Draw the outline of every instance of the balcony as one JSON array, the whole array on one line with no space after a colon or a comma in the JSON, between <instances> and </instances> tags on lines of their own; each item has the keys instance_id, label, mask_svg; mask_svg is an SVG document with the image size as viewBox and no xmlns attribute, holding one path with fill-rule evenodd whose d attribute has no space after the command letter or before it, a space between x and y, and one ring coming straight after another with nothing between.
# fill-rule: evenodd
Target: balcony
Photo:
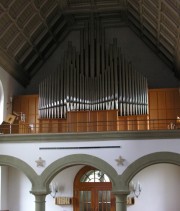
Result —
<instances>
[{"instance_id":1,"label":"balcony","mask_svg":"<svg viewBox=\"0 0 180 211\"><path fill-rule=\"evenodd\" d=\"M98 132L103 133L108 132L112 133L113 132L138 131L140 132L145 131L176 130L180 129L180 119L150 119L148 115L118 116L118 110L111 110L107 111L76 111L68 112L66 118L62 119L38 119L36 124L29 123L24 120L17 118L13 115L15 117L13 122L7 123L9 122L4 122L0 127L0 134L34 134L61 133L65 134L76 133L96 133Z\"/></svg>"},{"instance_id":2,"label":"balcony","mask_svg":"<svg viewBox=\"0 0 180 211\"><path fill-rule=\"evenodd\" d=\"M1 137L7 135L18 135L27 134L32 136L34 135L38 136L44 134L58 134L61 136L75 134L96 134L95 136L106 134L117 134L122 137L125 134L130 135L130 133L135 135L140 134L158 134L162 131L167 131L163 134L172 134L179 133L180 125L180 98L179 89L175 88L169 89L155 89L149 90L149 101L148 105L149 105L148 115L141 115L119 116L119 110L93 110L68 111L65 117L61 118L40 118L38 106L39 104L39 95L25 95L13 97L12 112L15 116L15 119L10 123L7 121L0 125L0 129Z\"/></svg>"}]
</instances>

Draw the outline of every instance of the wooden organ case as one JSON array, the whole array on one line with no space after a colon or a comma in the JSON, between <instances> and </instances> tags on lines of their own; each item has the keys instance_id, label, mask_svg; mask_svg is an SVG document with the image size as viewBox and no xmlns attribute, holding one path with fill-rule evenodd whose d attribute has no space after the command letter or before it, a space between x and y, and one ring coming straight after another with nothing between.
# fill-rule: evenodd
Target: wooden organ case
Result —
<instances>
[{"instance_id":1,"label":"wooden organ case","mask_svg":"<svg viewBox=\"0 0 180 211\"><path fill-rule=\"evenodd\" d=\"M171 107L169 101L165 99L167 90L163 90L161 93L156 90L148 91L147 79L140 73L134 69L132 64L124 55L117 43L117 39L113 39L113 43L107 46L105 36L105 30L102 23L94 17L86 22L84 29L80 30L80 49L79 53L70 41L68 47L58 65L56 70L52 72L49 76L41 81L39 85L39 95L34 95L18 96L13 99L13 110L17 112L23 112L26 117L24 124L25 128L20 130L23 133L28 131L32 133L77 132L133 130L167 129L167 122L162 126L158 120L158 125L152 124L152 119L169 118L175 118L180 112L179 100L174 100L172 107L177 109L163 116L159 116L162 112L159 107L167 105L168 109ZM179 92L175 89L170 89L174 97L179 99ZM163 104L160 103L160 98L163 98ZM163 108L165 113L167 108ZM158 93L154 95L154 91ZM158 104L154 102L158 100Z\"/></svg>"}]
</instances>

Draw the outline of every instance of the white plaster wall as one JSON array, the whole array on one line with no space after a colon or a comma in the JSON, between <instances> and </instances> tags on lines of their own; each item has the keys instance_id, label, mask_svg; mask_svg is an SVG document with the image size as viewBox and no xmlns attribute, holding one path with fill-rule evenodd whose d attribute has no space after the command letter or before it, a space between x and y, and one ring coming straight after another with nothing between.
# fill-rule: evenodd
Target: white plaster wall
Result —
<instances>
[{"instance_id":1,"label":"white plaster wall","mask_svg":"<svg viewBox=\"0 0 180 211\"><path fill-rule=\"evenodd\" d=\"M8 187L7 189L8 185L8 167L6 166L2 166L0 167L1 169L1 200L0 209L2 210L6 210L8 206Z\"/></svg>"},{"instance_id":2,"label":"white plaster wall","mask_svg":"<svg viewBox=\"0 0 180 211\"><path fill-rule=\"evenodd\" d=\"M11 167L9 167L8 178L9 183L8 184L8 205L7 209L10 211L34 211L35 209L35 202L34 204L35 199L33 195L28 192L31 190L31 183L28 179L23 173L16 169Z\"/></svg>"},{"instance_id":3,"label":"white plaster wall","mask_svg":"<svg viewBox=\"0 0 180 211\"><path fill-rule=\"evenodd\" d=\"M64 170L57 175L53 180L53 182L56 182L60 188L61 191L57 193L56 197L57 196L73 197L73 185L74 179L77 173L82 167L81 165L72 167L69 168ZM46 198L46 211L73 211L73 205L56 205L54 200L51 195L48 195Z\"/></svg>"},{"instance_id":4,"label":"white plaster wall","mask_svg":"<svg viewBox=\"0 0 180 211\"><path fill-rule=\"evenodd\" d=\"M140 181L142 185L142 191L139 197L135 199L135 205L128 206L128 207L127 211L162 211L179 211L180 203L179 197L180 193L180 185L179 181L180 175L180 167L175 165L169 164L157 164L148 167L144 169L136 175L133 179L135 181Z\"/></svg>"},{"instance_id":5,"label":"white plaster wall","mask_svg":"<svg viewBox=\"0 0 180 211\"><path fill-rule=\"evenodd\" d=\"M17 169L10 167L9 168L9 172L8 181L9 185L8 198L8 204L5 208L10 210L8 211L22 211L26 210L31 211L35 210L35 199L33 195L28 192L31 190L31 184L30 182L24 174ZM73 195L73 184L74 178L77 173L82 166L77 166L75 167L71 167L67 169L66 169L57 175L53 180L53 181L57 182L59 186L63 187L62 191L56 194L58 195L55 196L63 196L72 197ZM46 200L46 211L70 211L74 210L72 205L63 206L55 205L55 201L52 197L51 195L47 195Z\"/></svg>"},{"instance_id":6,"label":"white plaster wall","mask_svg":"<svg viewBox=\"0 0 180 211\"><path fill-rule=\"evenodd\" d=\"M62 142L28 143L12 143L8 144L4 143L1 143L0 152L1 155L8 155L16 157L24 161L32 167L37 173L37 174L41 174L45 169L49 165L58 159L62 158L62 157L74 154L86 154L98 157L111 165L118 173L118 174L122 174L125 169L132 163L139 158L150 153L166 151L180 153L180 138L176 139L170 140L172 139L148 140L123 140L93 141L80 142L76 141L68 142L66 141ZM105 146L119 146L122 148L100 149L68 149L42 150L39 148L54 147L56 148L61 147L77 147L82 147ZM122 156L126 160L123 166L118 166L115 160L120 157L118 156ZM45 168L37 167L37 163L35 161L39 159L40 156L45 162Z\"/></svg>"},{"instance_id":7,"label":"white plaster wall","mask_svg":"<svg viewBox=\"0 0 180 211\"><path fill-rule=\"evenodd\" d=\"M127 211L179 211L180 203L179 197L180 193L180 185L179 181L180 175L180 167L170 164L157 164L148 167L144 169L136 175L133 179L134 182L139 180L142 186L142 190L141 194L139 198L135 199L135 205L128 206ZM34 197L29 192L31 188L30 183L24 175L24 174L15 169L10 167L9 170L9 194L8 207L10 211L19 211L30 210L34 210ZM74 178L77 173L82 166L77 166L66 169L57 175L53 180L63 187L63 190L56 196L66 196L70 197L73 196L73 184ZM63 206L55 205L54 200L49 194L46 198L46 211L73 211L73 206L71 205Z\"/></svg>"},{"instance_id":8,"label":"white plaster wall","mask_svg":"<svg viewBox=\"0 0 180 211\"><path fill-rule=\"evenodd\" d=\"M1 67L0 68L0 80L1 80L4 92L4 113L3 115L5 120L7 114L11 113L11 105L9 104L10 100L10 97L12 97L16 95L24 94L25 93L25 89L11 76Z\"/></svg>"}]
</instances>

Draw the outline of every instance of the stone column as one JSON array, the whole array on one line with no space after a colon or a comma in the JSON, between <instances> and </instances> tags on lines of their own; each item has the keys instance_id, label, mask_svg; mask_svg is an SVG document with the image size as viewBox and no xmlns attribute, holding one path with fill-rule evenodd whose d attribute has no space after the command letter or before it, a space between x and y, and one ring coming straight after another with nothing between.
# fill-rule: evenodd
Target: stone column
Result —
<instances>
[{"instance_id":1,"label":"stone column","mask_svg":"<svg viewBox=\"0 0 180 211\"><path fill-rule=\"evenodd\" d=\"M114 196L115 194L116 200L116 211L126 211L127 209L127 194L128 196L129 192L123 192L119 191L121 192L113 192Z\"/></svg>"},{"instance_id":2,"label":"stone column","mask_svg":"<svg viewBox=\"0 0 180 211\"><path fill-rule=\"evenodd\" d=\"M46 195L49 193L41 193L43 192L39 193L38 192L34 193L36 192L31 192L35 197L35 211L45 211L45 206L46 200L45 202Z\"/></svg>"}]
</instances>

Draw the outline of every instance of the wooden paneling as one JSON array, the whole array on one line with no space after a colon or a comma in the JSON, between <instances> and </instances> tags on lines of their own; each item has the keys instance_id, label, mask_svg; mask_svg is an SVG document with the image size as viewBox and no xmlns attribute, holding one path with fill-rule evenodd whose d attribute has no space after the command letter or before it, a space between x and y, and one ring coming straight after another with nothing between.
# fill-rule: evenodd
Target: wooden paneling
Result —
<instances>
[{"instance_id":1,"label":"wooden paneling","mask_svg":"<svg viewBox=\"0 0 180 211\"><path fill-rule=\"evenodd\" d=\"M62 132L63 133L68 131L68 127L66 119L58 119L59 128L58 126L59 130L59 132Z\"/></svg>"},{"instance_id":2,"label":"wooden paneling","mask_svg":"<svg viewBox=\"0 0 180 211\"><path fill-rule=\"evenodd\" d=\"M137 116L133 115L135 116L131 116L127 117L127 126L128 130L137 130L138 126L137 125Z\"/></svg>"},{"instance_id":3,"label":"wooden paneling","mask_svg":"<svg viewBox=\"0 0 180 211\"><path fill-rule=\"evenodd\" d=\"M67 112L67 117L68 131L75 132L77 132L77 115L78 115L76 111L71 111L73 112Z\"/></svg>"},{"instance_id":4,"label":"wooden paneling","mask_svg":"<svg viewBox=\"0 0 180 211\"><path fill-rule=\"evenodd\" d=\"M174 109L175 107L174 108L175 104L175 95L174 91L173 93L170 91L166 91L165 95L166 93L166 99L165 106L166 104L166 109Z\"/></svg>"},{"instance_id":5,"label":"wooden paneling","mask_svg":"<svg viewBox=\"0 0 180 211\"><path fill-rule=\"evenodd\" d=\"M39 132L42 133L49 133L50 131L50 127L51 129L50 124L50 123L49 119L42 119L39 124Z\"/></svg>"},{"instance_id":6,"label":"wooden paneling","mask_svg":"<svg viewBox=\"0 0 180 211\"><path fill-rule=\"evenodd\" d=\"M80 132L87 132L88 130L89 116L89 111L81 111L77 112L77 131Z\"/></svg>"},{"instance_id":7,"label":"wooden paneling","mask_svg":"<svg viewBox=\"0 0 180 211\"><path fill-rule=\"evenodd\" d=\"M17 133L21 131L24 133L28 131L33 132L49 133L64 132L84 132L91 131L95 132L110 131L141 130L154 129L167 129L170 122L176 123L177 116L180 116L180 94L179 89L171 89L149 89L149 115L129 116L118 116L117 110L99 111L77 111L67 112L67 119L38 119L38 95L26 95L14 97L13 102L13 111L20 113L23 112L26 116L25 124L21 124L21 127L13 127L13 131Z\"/></svg>"},{"instance_id":8,"label":"wooden paneling","mask_svg":"<svg viewBox=\"0 0 180 211\"><path fill-rule=\"evenodd\" d=\"M157 98L158 100L157 92L155 91L149 91L149 95L148 93L149 99L149 104L151 105L150 108L151 109L157 109L158 105L158 103Z\"/></svg>"},{"instance_id":9,"label":"wooden paneling","mask_svg":"<svg viewBox=\"0 0 180 211\"><path fill-rule=\"evenodd\" d=\"M101 131L117 131L118 129L118 113L115 109L111 111L78 111L68 112L67 115L67 119L41 119L39 120L40 126L40 130L38 130L42 133L59 132L81 132L94 131L92 132Z\"/></svg>"},{"instance_id":10,"label":"wooden paneling","mask_svg":"<svg viewBox=\"0 0 180 211\"><path fill-rule=\"evenodd\" d=\"M22 95L20 96L15 96L13 99L13 111L19 114L25 114L25 122L21 122L20 128L21 130L21 134L24 130L24 133L28 131L32 132L31 133L35 132L34 133L38 132L38 127L39 123L38 116L38 95ZM31 129L29 131L29 127L30 125ZM21 118L18 119L21 120Z\"/></svg>"},{"instance_id":11,"label":"wooden paneling","mask_svg":"<svg viewBox=\"0 0 180 211\"><path fill-rule=\"evenodd\" d=\"M89 118L88 131L92 132L90 131L92 131L96 132L97 130L97 115L98 117L97 113L99 112L95 111L91 111L89 115Z\"/></svg>"},{"instance_id":12,"label":"wooden paneling","mask_svg":"<svg viewBox=\"0 0 180 211\"><path fill-rule=\"evenodd\" d=\"M176 121L177 116L179 116L180 114L180 94L179 89L175 88L171 88L173 89L150 89L149 92L149 113L150 125L150 129L167 129L169 124L172 122L175 123Z\"/></svg>"},{"instance_id":13,"label":"wooden paneling","mask_svg":"<svg viewBox=\"0 0 180 211\"><path fill-rule=\"evenodd\" d=\"M130 130L134 131L139 130L145 130L149 129L149 116L147 115L134 115L132 116L119 116L118 119L119 125L118 130L123 131L129 130L130 132Z\"/></svg>"},{"instance_id":14,"label":"wooden paneling","mask_svg":"<svg viewBox=\"0 0 180 211\"><path fill-rule=\"evenodd\" d=\"M138 116L137 117L137 130L148 130L149 128L149 116L147 115L140 115Z\"/></svg>"},{"instance_id":15,"label":"wooden paneling","mask_svg":"<svg viewBox=\"0 0 180 211\"><path fill-rule=\"evenodd\" d=\"M107 112L108 125L107 130L110 131L117 131L118 127L117 123L118 117L118 110L109 110L111 111Z\"/></svg>"},{"instance_id":16,"label":"wooden paneling","mask_svg":"<svg viewBox=\"0 0 180 211\"><path fill-rule=\"evenodd\" d=\"M97 131L101 131L99 132L103 131L107 131L108 127L107 126L108 123L107 122L108 118L107 111L98 111L97 116L97 125L98 123L97 127Z\"/></svg>"},{"instance_id":17,"label":"wooden paneling","mask_svg":"<svg viewBox=\"0 0 180 211\"><path fill-rule=\"evenodd\" d=\"M118 118L118 130L120 131L124 131L128 130L127 121L127 117L125 116L121 116L119 117Z\"/></svg>"},{"instance_id":18,"label":"wooden paneling","mask_svg":"<svg viewBox=\"0 0 180 211\"><path fill-rule=\"evenodd\" d=\"M157 102L159 110L160 109L165 109L166 107L166 92L164 91L165 92L161 91L158 91L157 94L158 99L157 97L158 102Z\"/></svg>"},{"instance_id":19,"label":"wooden paneling","mask_svg":"<svg viewBox=\"0 0 180 211\"><path fill-rule=\"evenodd\" d=\"M180 109L180 105L179 107L180 103L180 87L178 90L177 88L175 92L174 93L174 99L175 109Z\"/></svg>"},{"instance_id":20,"label":"wooden paneling","mask_svg":"<svg viewBox=\"0 0 180 211\"><path fill-rule=\"evenodd\" d=\"M66 119L40 119L39 122L39 132L42 133L56 133L63 132L61 133L68 132L67 121Z\"/></svg>"}]
</instances>

